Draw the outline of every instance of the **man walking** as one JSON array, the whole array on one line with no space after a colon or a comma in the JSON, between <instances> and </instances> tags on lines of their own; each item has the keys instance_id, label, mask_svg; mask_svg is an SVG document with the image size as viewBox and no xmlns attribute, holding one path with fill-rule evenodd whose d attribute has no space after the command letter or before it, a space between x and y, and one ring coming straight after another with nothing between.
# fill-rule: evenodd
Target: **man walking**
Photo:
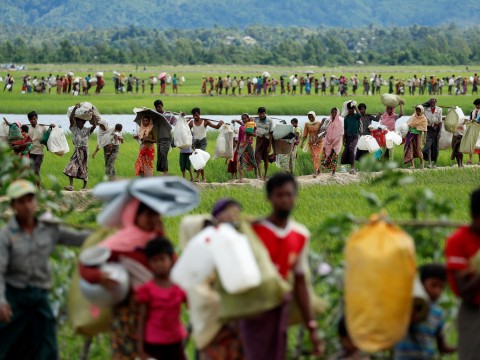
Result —
<instances>
[{"instance_id":1,"label":"man walking","mask_svg":"<svg viewBox=\"0 0 480 360\"><path fill-rule=\"evenodd\" d=\"M270 150L273 145L273 123L271 119L267 117L265 107L258 107L258 116L255 121L257 128L255 157L259 173L259 177L262 178L262 173L260 165L263 159L264 165L264 171L263 180L266 180L268 170L269 160L269 156Z\"/></svg>"},{"instance_id":2,"label":"man walking","mask_svg":"<svg viewBox=\"0 0 480 360\"><path fill-rule=\"evenodd\" d=\"M439 155L439 142L441 134L442 124L442 108L436 106L437 102L435 98L429 100L430 108L425 110L425 115L427 119L428 123L426 139L425 145L423 149L423 153L424 159L429 161L429 165L426 166L429 168L435 168L437 167L436 163Z\"/></svg>"},{"instance_id":3,"label":"man walking","mask_svg":"<svg viewBox=\"0 0 480 360\"><path fill-rule=\"evenodd\" d=\"M322 342L318 336L317 323L314 318L310 304L310 296L307 289L305 275L308 271L308 261L307 256L309 239L310 235L306 227L290 219L290 215L294 208L297 196L298 186L294 177L290 174L280 173L270 178L266 185L267 196L272 208L271 214L263 220L253 224L253 229L269 253L271 260L277 269L279 275L285 280L291 276L293 280L293 286L292 293L287 294L284 303L275 308L250 318L240 321L240 327L246 358L250 360L286 360L287 344L288 309L292 295L296 299L311 341L313 345L313 354L320 357L324 351Z\"/></svg>"},{"instance_id":4,"label":"man walking","mask_svg":"<svg viewBox=\"0 0 480 360\"><path fill-rule=\"evenodd\" d=\"M38 114L34 111L27 114L27 116L30 123L28 135L32 141L32 147L30 151L30 155L31 165L35 173L38 177L37 184L40 188L41 181L40 178L40 174L41 168L44 158L44 146L41 141L48 128L46 126L38 124ZM52 128L56 125L52 124L50 125Z\"/></svg>"},{"instance_id":5,"label":"man walking","mask_svg":"<svg viewBox=\"0 0 480 360\"><path fill-rule=\"evenodd\" d=\"M157 172L163 172L164 177L168 175L168 155L172 142L171 127L164 126L160 126L157 136ZM159 99L154 102L154 106L157 112L163 115L163 116L172 127L175 123L176 119L174 115L165 111L163 108L163 101Z\"/></svg>"},{"instance_id":6,"label":"man walking","mask_svg":"<svg viewBox=\"0 0 480 360\"><path fill-rule=\"evenodd\" d=\"M50 255L54 250L57 244L80 246L89 234L46 223L41 221L35 217L37 206L35 195L37 190L33 184L25 180L19 180L12 183L7 189L7 194L14 214L6 225L0 232L0 359L45 360L58 359L58 354L55 325L55 319L49 303L49 291L51 284L51 277L48 263Z\"/></svg>"}]
</instances>

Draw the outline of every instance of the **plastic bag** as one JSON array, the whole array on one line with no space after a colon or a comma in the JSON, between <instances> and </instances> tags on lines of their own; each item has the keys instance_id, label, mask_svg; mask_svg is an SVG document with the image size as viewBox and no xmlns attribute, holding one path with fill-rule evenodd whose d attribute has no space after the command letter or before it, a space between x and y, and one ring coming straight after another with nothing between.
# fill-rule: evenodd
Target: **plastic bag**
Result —
<instances>
[{"instance_id":1,"label":"plastic bag","mask_svg":"<svg viewBox=\"0 0 480 360\"><path fill-rule=\"evenodd\" d=\"M441 135L439 141L439 149L442 150L450 150L451 148L453 136L453 134L447 131L446 130L443 126L441 130Z\"/></svg>"},{"instance_id":2,"label":"plastic bag","mask_svg":"<svg viewBox=\"0 0 480 360\"><path fill-rule=\"evenodd\" d=\"M459 107L454 107L456 108L450 108L446 116L444 126L445 124L445 130L451 133L455 133L457 130L458 125L462 123L465 117L464 113L463 112Z\"/></svg>"},{"instance_id":3,"label":"plastic bag","mask_svg":"<svg viewBox=\"0 0 480 360\"><path fill-rule=\"evenodd\" d=\"M70 288L68 293L67 304L68 316L75 333L87 336L94 336L100 333L106 332L110 330L110 325L112 317L112 313L111 308L104 308L91 304L82 294L80 290L80 275L77 267L74 272ZM81 251L98 244L114 232L112 229L103 228L95 232L87 238L82 247Z\"/></svg>"},{"instance_id":4,"label":"plastic bag","mask_svg":"<svg viewBox=\"0 0 480 360\"><path fill-rule=\"evenodd\" d=\"M292 125L284 124L277 124L273 129L273 136L274 140L284 139L287 136L292 133L293 133L293 127Z\"/></svg>"},{"instance_id":5,"label":"plastic bag","mask_svg":"<svg viewBox=\"0 0 480 360\"><path fill-rule=\"evenodd\" d=\"M352 104L350 105L355 106L357 105L357 102L353 100L349 100L345 102L344 102L342 106L341 116L340 114L340 116L344 117L348 115L348 104Z\"/></svg>"},{"instance_id":6,"label":"plastic bag","mask_svg":"<svg viewBox=\"0 0 480 360\"><path fill-rule=\"evenodd\" d=\"M174 143L175 147L180 148L188 148L192 146L192 137L191 130L186 120L183 116L179 116L175 124L174 130L173 135L174 133Z\"/></svg>"},{"instance_id":7,"label":"plastic bag","mask_svg":"<svg viewBox=\"0 0 480 360\"><path fill-rule=\"evenodd\" d=\"M55 155L62 156L70 151L68 143L62 128L58 126L52 128L48 139L47 146L47 150L55 154Z\"/></svg>"},{"instance_id":8,"label":"plastic bag","mask_svg":"<svg viewBox=\"0 0 480 360\"><path fill-rule=\"evenodd\" d=\"M411 319L412 309L413 286L416 271L415 250L413 239L401 229L388 223L378 215L372 217L371 222L351 235L346 245L345 252L345 290L346 320L350 335L354 343L363 351L372 352L389 349L405 336Z\"/></svg>"},{"instance_id":9,"label":"plastic bag","mask_svg":"<svg viewBox=\"0 0 480 360\"><path fill-rule=\"evenodd\" d=\"M0 124L0 141L6 142L8 139L9 130L9 126L2 121Z\"/></svg>"},{"instance_id":10,"label":"plastic bag","mask_svg":"<svg viewBox=\"0 0 480 360\"><path fill-rule=\"evenodd\" d=\"M49 127L44 134L41 139L40 143L46 146L47 146L47 150L48 148L48 142L50 135L52 131L52 129L53 128Z\"/></svg>"},{"instance_id":11,"label":"plastic bag","mask_svg":"<svg viewBox=\"0 0 480 360\"><path fill-rule=\"evenodd\" d=\"M233 144L234 136L233 129L229 125L225 124L220 128L214 152L214 159L221 158L225 158L229 159L233 157Z\"/></svg>"},{"instance_id":12,"label":"plastic bag","mask_svg":"<svg viewBox=\"0 0 480 360\"><path fill-rule=\"evenodd\" d=\"M391 107L395 107L399 106L400 102L400 101L404 101L397 95L391 94L386 93L381 95L381 101L384 106Z\"/></svg>"},{"instance_id":13,"label":"plastic bag","mask_svg":"<svg viewBox=\"0 0 480 360\"><path fill-rule=\"evenodd\" d=\"M466 125L466 130L461 142L459 152L467 154L473 154L479 137L480 129L480 124L473 122L468 122Z\"/></svg>"},{"instance_id":14,"label":"plastic bag","mask_svg":"<svg viewBox=\"0 0 480 360\"><path fill-rule=\"evenodd\" d=\"M98 110L94 105L89 102L82 102L81 104L80 102L80 107L76 109L75 113L75 117L83 120L92 122L92 115L95 115L97 119L100 119L100 114ZM68 118L72 112L74 108L74 106L68 108L67 113Z\"/></svg>"}]
</instances>

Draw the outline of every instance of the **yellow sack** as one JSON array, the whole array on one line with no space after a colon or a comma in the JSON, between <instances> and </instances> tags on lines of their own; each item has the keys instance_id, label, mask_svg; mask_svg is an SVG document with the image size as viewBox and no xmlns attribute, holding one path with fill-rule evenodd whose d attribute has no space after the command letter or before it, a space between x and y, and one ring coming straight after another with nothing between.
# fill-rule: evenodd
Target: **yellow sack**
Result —
<instances>
[{"instance_id":1,"label":"yellow sack","mask_svg":"<svg viewBox=\"0 0 480 360\"><path fill-rule=\"evenodd\" d=\"M416 272L415 247L412 238L397 226L389 224L377 215L372 218L370 223L351 235L346 245L345 254L345 300L347 328L354 343L363 351L372 352L389 349L402 339L407 332L411 317L412 309L413 286Z\"/></svg>"},{"instance_id":2,"label":"yellow sack","mask_svg":"<svg viewBox=\"0 0 480 360\"><path fill-rule=\"evenodd\" d=\"M68 316L75 333L86 336L94 336L100 333L109 331L112 317L111 308L102 308L89 302L81 293L79 284L80 278L79 270L77 263L68 295L67 304ZM81 251L92 246L96 245L112 234L116 230L105 228L96 231L87 238L82 247Z\"/></svg>"}]
</instances>

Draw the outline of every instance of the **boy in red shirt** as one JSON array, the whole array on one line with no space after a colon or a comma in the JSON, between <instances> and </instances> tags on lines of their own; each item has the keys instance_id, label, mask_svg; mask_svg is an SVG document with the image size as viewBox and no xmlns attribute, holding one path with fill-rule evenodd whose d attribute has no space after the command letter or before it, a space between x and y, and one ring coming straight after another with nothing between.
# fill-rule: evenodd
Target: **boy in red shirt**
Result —
<instances>
[{"instance_id":1,"label":"boy in red shirt","mask_svg":"<svg viewBox=\"0 0 480 360\"><path fill-rule=\"evenodd\" d=\"M459 360L479 359L480 353L480 274L477 269L473 270L471 261L474 256L478 257L480 248L480 188L472 193L471 198L471 211L472 221L471 225L459 228L447 241L445 255L446 253L448 277L450 285L453 291L462 301L458 316L459 350Z\"/></svg>"},{"instance_id":2,"label":"boy in red shirt","mask_svg":"<svg viewBox=\"0 0 480 360\"><path fill-rule=\"evenodd\" d=\"M313 316L310 305L310 299L306 284L305 275L308 267L307 256L309 235L308 231L304 226L289 219L290 214L294 207L297 196L297 184L295 179L291 174L279 173L270 178L266 185L267 196L272 208L272 213L263 220L252 225L254 230L269 252L272 261L281 276L286 279L292 271L294 278L293 295L297 300L312 342L315 355L321 355L323 351L323 345L317 334L317 324ZM287 327L286 314L288 314L288 300L285 304L252 318L241 321L241 329L245 355L248 360L282 360L286 358L287 342Z\"/></svg>"}]
</instances>

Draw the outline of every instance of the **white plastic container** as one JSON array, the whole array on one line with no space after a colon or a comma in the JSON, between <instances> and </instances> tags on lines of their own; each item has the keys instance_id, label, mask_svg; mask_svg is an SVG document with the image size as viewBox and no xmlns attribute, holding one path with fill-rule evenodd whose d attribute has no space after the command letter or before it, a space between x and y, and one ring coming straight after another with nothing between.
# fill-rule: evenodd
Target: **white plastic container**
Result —
<instances>
[{"instance_id":1,"label":"white plastic container","mask_svg":"<svg viewBox=\"0 0 480 360\"><path fill-rule=\"evenodd\" d=\"M195 170L200 170L206 167L206 162L204 156L197 150L195 150L189 157L189 159L192 165Z\"/></svg>"},{"instance_id":2,"label":"white plastic container","mask_svg":"<svg viewBox=\"0 0 480 360\"><path fill-rule=\"evenodd\" d=\"M366 136L361 136L357 144L357 148L358 150L367 151L368 149L368 145L366 140Z\"/></svg>"},{"instance_id":3,"label":"white plastic container","mask_svg":"<svg viewBox=\"0 0 480 360\"><path fill-rule=\"evenodd\" d=\"M208 227L191 239L187 244L184 250L172 269L171 276L172 281L186 291L188 291L198 284L202 283L214 270L214 263L211 246L214 234L216 231L214 227Z\"/></svg>"},{"instance_id":4,"label":"white plastic container","mask_svg":"<svg viewBox=\"0 0 480 360\"><path fill-rule=\"evenodd\" d=\"M260 285L261 279L261 275L249 242L246 236L237 232L233 226L229 224L221 224L218 228L213 237L212 248L213 259L221 282L226 291L231 294L237 294L243 292Z\"/></svg>"},{"instance_id":5,"label":"white plastic container","mask_svg":"<svg viewBox=\"0 0 480 360\"><path fill-rule=\"evenodd\" d=\"M373 153L379 150L380 148L376 139L369 135L368 134L365 138L367 145L367 150L371 153Z\"/></svg>"},{"instance_id":6,"label":"white plastic container","mask_svg":"<svg viewBox=\"0 0 480 360\"><path fill-rule=\"evenodd\" d=\"M395 132L393 131L389 131L385 136L386 141L386 145L388 149L392 149L396 144L397 146L402 144L402 137Z\"/></svg>"}]
</instances>

